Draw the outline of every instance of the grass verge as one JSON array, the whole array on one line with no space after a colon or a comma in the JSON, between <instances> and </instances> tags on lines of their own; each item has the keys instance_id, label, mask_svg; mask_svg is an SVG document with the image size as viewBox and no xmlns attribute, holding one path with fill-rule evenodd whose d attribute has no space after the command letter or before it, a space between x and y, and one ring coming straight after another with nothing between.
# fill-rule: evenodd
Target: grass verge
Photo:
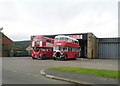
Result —
<instances>
[{"instance_id":1,"label":"grass verge","mask_svg":"<svg viewBox=\"0 0 120 86\"><path fill-rule=\"evenodd\" d=\"M94 75L107 77L112 78L116 78L116 79L120 78L120 71L109 70L97 69L85 68L71 67L57 67L55 68L49 68L49 70L55 70L67 72L73 72L78 73L89 74Z\"/></svg>"}]
</instances>

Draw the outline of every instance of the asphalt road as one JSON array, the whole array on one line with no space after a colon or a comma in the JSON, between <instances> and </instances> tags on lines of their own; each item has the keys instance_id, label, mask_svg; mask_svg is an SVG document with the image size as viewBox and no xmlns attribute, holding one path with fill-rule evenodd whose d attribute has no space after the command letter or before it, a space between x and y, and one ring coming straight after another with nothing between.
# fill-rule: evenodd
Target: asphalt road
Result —
<instances>
[{"instance_id":1,"label":"asphalt road","mask_svg":"<svg viewBox=\"0 0 120 86\"><path fill-rule=\"evenodd\" d=\"M81 60L81 59L65 61L55 61L51 59L45 60L32 60L32 58L30 57L3 57L2 60L2 84L70 84L72 83L56 80L46 78L41 75L40 76L40 71L44 69L44 70L50 67L56 67L65 66L69 67L70 66L79 67L96 68L101 69L105 69L118 70L118 61L116 60L105 60L91 59L87 59Z\"/></svg>"},{"instance_id":2,"label":"asphalt road","mask_svg":"<svg viewBox=\"0 0 120 86\"><path fill-rule=\"evenodd\" d=\"M20 58L22 57L16 58L16 57L14 58L3 58L2 63L2 84L70 84L70 83L62 81L55 80L51 79L45 78L41 75L40 74L40 70L43 69L45 68L41 66L46 64L45 63L43 64L39 63L41 62L37 60L36 61L31 59L32 58Z\"/></svg>"}]
</instances>

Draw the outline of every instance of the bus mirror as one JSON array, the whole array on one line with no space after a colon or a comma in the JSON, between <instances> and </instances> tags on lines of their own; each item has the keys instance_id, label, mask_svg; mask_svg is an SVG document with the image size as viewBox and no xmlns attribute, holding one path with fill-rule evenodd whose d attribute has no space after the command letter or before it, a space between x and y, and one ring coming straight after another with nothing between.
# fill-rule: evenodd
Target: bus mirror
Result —
<instances>
[{"instance_id":1,"label":"bus mirror","mask_svg":"<svg viewBox=\"0 0 120 86\"><path fill-rule=\"evenodd\" d=\"M79 51L81 51L81 48L79 48Z\"/></svg>"}]
</instances>

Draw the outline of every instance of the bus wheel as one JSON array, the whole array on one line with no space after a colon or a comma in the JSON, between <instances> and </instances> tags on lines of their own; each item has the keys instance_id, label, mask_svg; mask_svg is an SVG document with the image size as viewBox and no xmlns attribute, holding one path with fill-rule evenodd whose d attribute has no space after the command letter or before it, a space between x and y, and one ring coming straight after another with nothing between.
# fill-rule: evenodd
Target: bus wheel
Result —
<instances>
[{"instance_id":1,"label":"bus wheel","mask_svg":"<svg viewBox=\"0 0 120 86\"><path fill-rule=\"evenodd\" d=\"M44 55L43 54L42 59L46 59L46 55Z\"/></svg>"},{"instance_id":2,"label":"bus wheel","mask_svg":"<svg viewBox=\"0 0 120 86\"><path fill-rule=\"evenodd\" d=\"M37 59L33 57L32 57L33 60Z\"/></svg>"},{"instance_id":3,"label":"bus wheel","mask_svg":"<svg viewBox=\"0 0 120 86\"><path fill-rule=\"evenodd\" d=\"M53 57L54 60L57 60L55 59L57 58Z\"/></svg>"}]
</instances>

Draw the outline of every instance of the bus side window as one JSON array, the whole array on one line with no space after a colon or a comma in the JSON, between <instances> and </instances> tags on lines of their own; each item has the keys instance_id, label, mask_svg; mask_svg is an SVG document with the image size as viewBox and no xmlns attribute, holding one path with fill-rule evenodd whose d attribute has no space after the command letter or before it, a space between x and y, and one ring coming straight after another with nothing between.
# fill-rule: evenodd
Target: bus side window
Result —
<instances>
[{"instance_id":1,"label":"bus side window","mask_svg":"<svg viewBox=\"0 0 120 86\"><path fill-rule=\"evenodd\" d=\"M40 51L42 51L41 47L39 50Z\"/></svg>"},{"instance_id":2,"label":"bus side window","mask_svg":"<svg viewBox=\"0 0 120 86\"><path fill-rule=\"evenodd\" d=\"M68 41L68 38L65 38L65 41Z\"/></svg>"},{"instance_id":3,"label":"bus side window","mask_svg":"<svg viewBox=\"0 0 120 86\"><path fill-rule=\"evenodd\" d=\"M70 48L68 46L68 51L70 51Z\"/></svg>"},{"instance_id":4,"label":"bus side window","mask_svg":"<svg viewBox=\"0 0 120 86\"><path fill-rule=\"evenodd\" d=\"M78 40L77 43L78 44L79 44Z\"/></svg>"},{"instance_id":5,"label":"bus side window","mask_svg":"<svg viewBox=\"0 0 120 86\"><path fill-rule=\"evenodd\" d=\"M72 52L75 52L75 48L72 48Z\"/></svg>"},{"instance_id":6,"label":"bus side window","mask_svg":"<svg viewBox=\"0 0 120 86\"><path fill-rule=\"evenodd\" d=\"M54 43L53 39L52 41L51 39L52 43Z\"/></svg>"},{"instance_id":7,"label":"bus side window","mask_svg":"<svg viewBox=\"0 0 120 86\"><path fill-rule=\"evenodd\" d=\"M63 47L63 51L67 50L65 49L67 48Z\"/></svg>"},{"instance_id":8,"label":"bus side window","mask_svg":"<svg viewBox=\"0 0 120 86\"><path fill-rule=\"evenodd\" d=\"M72 48L68 47L68 51L72 51Z\"/></svg>"},{"instance_id":9,"label":"bus side window","mask_svg":"<svg viewBox=\"0 0 120 86\"><path fill-rule=\"evenodd\" d=\"M47 50L43 48L42 51L46 51Z\"/></svg>"},{"instance_id":10,"label":"bus side window","mask_svg":"<svg viewBox=\"0 0 120 86\"><path fill-rule=\"evenodd\" d=\"M78 44L78 41L75 41L76 44Z\"/></svg>"},{"instance_id":11,"label":"bus side window","mask_svg":"<svg viewBox=\"0 0 120 86\"><path fill-rule=\"evenodd\" d=\"M52 51L51 47L50 49L49 47L48 51Z\"/></svg>"},{"instance_id":12,"label":"bus side window","mask_svg":"<svg viewBox=\"0 0 120 86\"><path fill-rule=\"evenodd\" d=\"M68 51L68 48L67 47L63 47L63 51Z\"/></svg>"},{"instance_id":13,"label":"bus side window","mask_svg":"<svg viewBox=\"0 0 120 86\"><path fill-rule=\"evenodd\" d=\"M68 47L66 47L66 51L68 51Z\"/></svg>"},{"instance_id":14,"label":"bus side window","mask_svg":"<svg viewBox=\"0 0 120 86\"><path fill-rule=\"evenodd\" d=\"M43 38L42 41L45 42L46 40L47 39Z\"/></svg>"},{"instance_id":15,"label":"bus side window","mask_svg":"<svg viewBox=\"0 0 120 86\"><path fill-rule=\"evenodd\" d=\"M68 39L68 42L71 42L71 39Z\"/></svg>"},{"instance_id":16,"label":"bus side window","mask_svg":"<svg viewBox=\"0 0 120 86\"><path fill-rule=\"evenodd\" d=\"M46 39L48 40L45 41L51 43L51 40Z\"/></svg>"},{"instance_id":17,"label":"bus side window","mask_svg":"<svg viewBox=\"0 0 120 86\"><path fill-rule=\"evenodd\" d=\"M60 50L60 47L58 47L58 50Z\"/></svg>"},{"instance_id":18,"label":"bus side window","mask_svg":"<svg viewBox=\"0 0 120 86\"><path fill-rule=\"evenodd\" d=\"M69 42L68 38L64 39L68 42Z\"/></svg>"}]
</instances>

